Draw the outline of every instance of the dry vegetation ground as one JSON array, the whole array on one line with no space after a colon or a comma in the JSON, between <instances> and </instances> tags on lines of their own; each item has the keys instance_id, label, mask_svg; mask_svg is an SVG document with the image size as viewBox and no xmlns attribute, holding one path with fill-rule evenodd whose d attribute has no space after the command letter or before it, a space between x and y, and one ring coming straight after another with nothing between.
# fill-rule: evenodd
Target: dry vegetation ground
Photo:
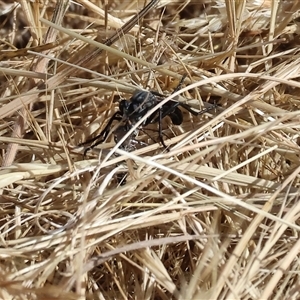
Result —
<instances>
[{"instance_id":1,"label":"dry vegetation ground","mask_svg":"<svg viewBox=\"0 0 300 300\"><path fill-rule=\"evenodd\" d=\"M298 194L299 188L299 128L300 84L298 80L300 64L298 12L300 1L242 0L162 0L126 34L121 34L111 47L101 52L102 43L149 2L145 0L76 0L67 7L68 1L34 1L20 0L17 8L14 1L0 2L1 35L0 138L2 153L0 219L0 299L300 299L299 270L300 231ZM184 73L188 75L178 98L198 110L216 101L218 108L197 118L184 111L184 121L181 126L174 126L167 117L163 124L165 143L170 146L168 152L158 142L157 125L139 133L138 140L144 143L127 153L117 148L112 135L83 159L83 148L77 145L98 134L117 108L119 98L129 99L134 90L144 88L170 95ZM119 185L118 178L127 171L128 176L125 184Z\"/></svg>"}]
</instances>

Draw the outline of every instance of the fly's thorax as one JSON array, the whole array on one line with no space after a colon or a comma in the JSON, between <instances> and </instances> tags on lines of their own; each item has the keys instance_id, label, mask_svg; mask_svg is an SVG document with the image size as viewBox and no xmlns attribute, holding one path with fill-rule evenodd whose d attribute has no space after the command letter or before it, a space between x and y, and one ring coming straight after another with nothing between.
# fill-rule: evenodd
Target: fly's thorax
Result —
<instances>
[{"instance_id":1,"label":"fly's thorax","mask_svg":"<svg viewBox=\"0 0 300 300\"><path fill-rule=\"evenodd\" d=\"M129 100L129 104L126 111L126 115L128 119L131 123L135 123L139 121L140 119L146 115L148 111L154 107L157 103L158 102L156 96L150 92L141 90L137 90Z\"/></svg>"},{"instance_id":2,"label":"fly's thorax","mask_svg":"<svg viewBox=\"0 0 300 300\"><path fill-rule=\"evenodd\" d=\"M135 111L143 111L147 109L152 108L156 103L157 105L157 100L156 96L152 93L147 91L139 90L137 90L133 95L130 100L131 106L132 107L131 109Z\"/></svg>"}]
</instances>

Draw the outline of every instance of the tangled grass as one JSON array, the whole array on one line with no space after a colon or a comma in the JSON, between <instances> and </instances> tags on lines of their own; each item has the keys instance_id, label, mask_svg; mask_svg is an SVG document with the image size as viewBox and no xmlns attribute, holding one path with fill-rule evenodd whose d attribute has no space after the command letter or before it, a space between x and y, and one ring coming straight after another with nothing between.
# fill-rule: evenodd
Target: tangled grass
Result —
<instances>
[{"instance_id":1,"label":"tangled grass","mask_svg":"<svg viewBox=\"0 0 300 300\"><path fill-rule=\"evenodd\" d=\"M126 33L121 34L111 47L103 43L150 1L120 1L79 0L75 1L37 1L1 2L1 33L0 137L2 153L2 167L0 173L1 202L0 299L299 299L299 221L300 205L298 201L299 181L299 105L299 70L300 66L298 13L300 1L235 0L160 1ZM176 127L167 117L163 122L163 135L169 151L165 150L159 142L156 123L138 132L136 149L127 152L114 142L113 133L83 159L83 148L78 145L99 133L118 107L119 98L129 99L136 89L151 89L169 96L184 74L188 74L182 89L173 96L199 110L216 102L219 107L198 118L184 111L184 122ZM121 186L119 178L127 173L126 182Z\"/></svg>"}]
</instances>

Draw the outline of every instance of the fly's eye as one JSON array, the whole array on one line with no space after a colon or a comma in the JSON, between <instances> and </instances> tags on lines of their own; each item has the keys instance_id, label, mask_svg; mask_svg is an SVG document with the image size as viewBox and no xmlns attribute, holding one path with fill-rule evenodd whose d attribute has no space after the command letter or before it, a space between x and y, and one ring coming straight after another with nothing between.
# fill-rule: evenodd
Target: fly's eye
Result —
<instances>
[{"instance_id":1,"label":"fly's eye","mask_svg":"<svg viewBox=\"0 0 300 300\"><path fill-rule=\"evenodd\" d=\"M128 101L124 100L121 100L119 103L119 108L122 113L123 113L128 110L129 105L130 105Z\"/></svg>"}]
</instances>

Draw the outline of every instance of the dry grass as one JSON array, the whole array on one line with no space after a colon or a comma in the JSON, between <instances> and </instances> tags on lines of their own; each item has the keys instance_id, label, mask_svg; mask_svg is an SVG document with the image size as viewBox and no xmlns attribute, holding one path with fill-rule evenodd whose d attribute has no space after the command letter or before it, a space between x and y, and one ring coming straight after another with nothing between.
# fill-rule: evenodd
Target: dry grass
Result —
<instances>
[{"instance_id":1,"label":"dry grass","mask_svg":"<svg viewBox=\"0 0 300 300\"><path fill-rule=\"evenodd\" d=\"M79 0L64 12L65 1L24 1L14 10L12 1L1 2L1 82L0 137L2 152L2 168L0 172L1 204L0 299L284 299L299 299L299 221L300 205L298 201L299 181L299 70L300 66L298 13L300 1L234 0L162 1L111 47L105 48L102 43L150 1L113 1ZM198 118L184 112L184 121L181 126L173 126L169 119L164 120L164 139L169 148L169 153L158 143L157 125L139 133L138 140L144 143L131 152L125 152L114 143L113 134L83 159L83 147L76 146L100 132L106 122L118 108L118 98L129 98L135 89L146 88L170 95L184 73L188 76L177 96L197 110L217 101L218 108ZM118 179L124 172L129 173L125 185L119 185ZM53 18L54 5L62 10Z\"/></svg>"}]
</instances>

